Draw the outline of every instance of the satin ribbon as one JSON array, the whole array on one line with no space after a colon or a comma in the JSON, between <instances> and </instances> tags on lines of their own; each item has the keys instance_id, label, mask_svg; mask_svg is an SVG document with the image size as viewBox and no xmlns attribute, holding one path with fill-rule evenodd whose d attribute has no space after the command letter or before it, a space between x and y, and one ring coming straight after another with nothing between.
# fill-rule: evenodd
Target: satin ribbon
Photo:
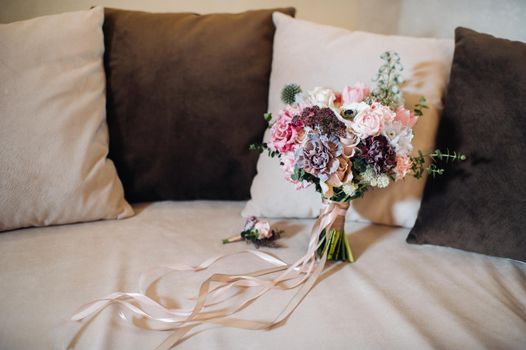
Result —
<instances>
[{"instance_id":1,"label":"satin ribbon","mask_svg":"<svg viewBox=\"0 0 526 350\"><path fill-rule=\"evenodd\" d=\"M271 254L255 250L248 250L237 253L221 255L210 258L195 266L179 264L159 267L140 276L140 292L117 292L90 302L78 309L70 319L79 322L95 316L110 304L118 304L136 315L155 322L155 325L148 324L145 328L157 330L169 330L174 331L156 350L169 349L183 341L188 333L194 328L203 324L212 324L225 327L256 330L268 330L284 324L293 312L313 287L323 270L327 259L327 250L324 251L321 257L317 257L317 252L323 242L319 238L324 228L328 233L338 216L344 216L348 208L335 202L325 202L320 215L313 226L307 251L305 255L292 264L288 264ZM250 254L268 263L274 267L245 274L213 274L201 284L193 309L167 308L146 295L146 291L152 283L168 273L184 271L200 271L208 268L220 260L238 254ZM271 290L289 290L299 288L284 309L271 321L256 321L230 317L244 309ZM237 287L247 288L257 287L261 289L256 294L234 304L217 310L212 310L211 307L225 302L232 296L228 292ZM265 278L266 275L277 273L281 272L276 278ZM220 284L214 288L210 285Z\"/></svg>"}]
</instances>

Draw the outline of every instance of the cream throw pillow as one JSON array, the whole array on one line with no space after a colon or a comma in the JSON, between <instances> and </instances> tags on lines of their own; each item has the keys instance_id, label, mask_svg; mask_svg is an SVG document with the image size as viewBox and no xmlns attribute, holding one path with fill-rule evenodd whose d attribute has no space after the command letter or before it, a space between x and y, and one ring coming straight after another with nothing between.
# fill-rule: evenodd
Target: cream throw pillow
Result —
<instances>
[{"instance_id":1,"label":"cream throw pillow","mask_svg":"<svg viewBox=\"0 0 526 350\"><path fill-rule=\"evenodd\" d=\"M106 158L108 151L108 135L105 108L105 78L102 61L104 49L102 26L104 16L102 8L43 17L30 20L0 25L0 231L23 227L70 223L101 219L124 218L134 213L124 198L122 186L112 162Z\"/></svg>"},{"instance_id":2,"label":"cream throw pillow","mask_svg":"<svg viewBox=\"0 0 526 350\"><path fill-rule=\"evenodd\" d=\"M420 95L425 96L430 107L415 127L414 149L426 151L433 149L441 108L441 99L448 79L454 46L453 40L402 37L350 31L334 27L326 26L295 19L279 13L273 13L276 27L269 95L269 111L275 115L284 106L280 100L280 91L287 83L296 83L306 90L319 86L341 89L346 85L360 81L370 85L381 63L379 56L388 50L399 52L404 68L403 77L407 82L403 89L406 105L412 108ZM263 154L258 159L257 172L251 188L251 198L243 211L244 216L251 215L273 217L314 217L318 215L321 203L320 195L312 188L298 190L285 180L277 159L272 159ZM425 181L408 178L381 190L369 191L363 199L354 200L348 214L348 219L364 220L376 223L412 227L416 219L424 187ZM268 130L264 139L269 140L270 134Z\"/></svg>"}]
</instances>

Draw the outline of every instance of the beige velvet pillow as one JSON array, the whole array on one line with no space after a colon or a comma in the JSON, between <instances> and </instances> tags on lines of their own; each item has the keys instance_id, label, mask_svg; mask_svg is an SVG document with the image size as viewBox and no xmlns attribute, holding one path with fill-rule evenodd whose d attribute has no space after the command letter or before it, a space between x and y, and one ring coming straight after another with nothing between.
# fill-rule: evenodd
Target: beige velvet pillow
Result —
<instances>
[{"instance_id":1,"label":"beige velvet pillow","mask_svg":"<svg viewBox=\"0 0 526 350\"><path fill-rule=\"evenodd\" d=\"M412 108L421 94L427 98L429 108L415 126L414 148L429 152L434 146L437 127L442 106L441 100L449 75L454 45L452 40L391 36L362 32L355 32L296 19L274 12L274 21L276 26L269 96L269 111L275 115L284 106L280 99L280 91L287 83L296 83L307 90L320 86L341 90L345 85L361 82L372 85L372 80L382 62L379 57L384 52L390 50L399 52L404 68L403 75L407 83L403 88L406 105ZM273 217L313 217L318 216L322 198L312 187L297 191L294 186L285 180L277 158L272 159L263 154L258 159L257 172L251 187L251 198L243 212L244 217L250 215ZM409 178L391 185L387 189L368 191L363 199L354 200L348 214L349 219L410 227L414 225L420 204L425 181ZM267 130L265 140L269 139L270 134Z\"/></svg>"},{"instance_id":2,"label":"beige velvet pillow","mask_svg":"<svg viewBox=\"0 0 526 350\"><path fill-rule=\"evenodd\" d=\"M23 227L70 223L102 219L124 218L134 213L124 198L122 186L112 162L106 158L108 151L108 134L105 116L105 78L102 61L104 49L102 29L103 8L97 8L90 10L43 17L25 21L0 25L0 231Z\"/></svg>"}]
</instances>

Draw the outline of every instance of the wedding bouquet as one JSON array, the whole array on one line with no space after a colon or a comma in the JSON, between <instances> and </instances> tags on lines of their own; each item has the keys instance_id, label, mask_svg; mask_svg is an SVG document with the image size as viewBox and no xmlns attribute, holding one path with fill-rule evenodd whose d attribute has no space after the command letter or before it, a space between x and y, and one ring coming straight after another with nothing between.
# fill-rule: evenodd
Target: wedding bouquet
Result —
<instances>
[{"instance_id":1,"label":"wedding bouquet","mask_svg":"<svg viewBox=\"0 0 526 350\"><path fill-rule=\"evenodd\" d=\"M444 171L435 164L435 160L464 160L464 155L437 150L425 156L421 151L413 155L413 128L426 105L422 96L412 110L405 107L400 87L402 66L398 54L386 51L381 57L384 62L375 79L377 88L371 89L362 83L346 86L340 91L318 87L304 93L297 84L289 84L283 89L281 98L286 105L271 126L271 142L251 146L254 150L267 151L269 155L278 157L286 178L299 189L313 185L327 203L332 202L346 210L350 201L362 196L371 188L382 188L409 175L420 178L425 171L434 176ZM328 260L353 260L350 248L343 232L344 221L340 218L332 226L325 229L320 236L320 253L328 249ZM269 113L264 118L270 123L273 118ZM430 159L429 166L426 158Z\"/></svg>"},{"instance_id":2,"label":"wedding bouquet","mask_svg":"<svg viewBox=\"0 0 526 350\"><path fill-rule=\"evenodd\" d=\"M247 253L273 266L262 270L240 274L213 274L200 284L195 305L191 309L167 307L145 295L151 282L144 285L139 293L116 292L86 304L72 316L72 320L81 321L90 318L112 303L119 303L137 316L159 323L147 325L147 329L175 330L160 347L168 348L184 340L190 330L206 323L228 327L256 330L270 330L285 322L321 276L327 260L353 261L352 253L344 233L345 215L351 200L362 196L371 188L382 188L409 175L420 178L426 171L432 175L442 174L443 170L434 161L465 160L465 155L437 150L425 156L420 150L415 154L412 147L413 127L426 107L424 98L411 110L405 107L400 90L402 67L397 53L387 52L381 56L384 61L376 78L376 86L373 90L360 83L345 87L341 92L319 87L304 93L298 85L289 85L282 91L282 99L287 105L272 124L270 142L251 146L254 150L267 151L272 156L277 156L287 179L300 188L314 186L324 199L324 207L314 225L305 255L292 263L286 263L273 255L259 250L247 250L239 253ZM233 316L270 291L293 290L297 290L290 302L272 321L246 320ZM281 232L271 229L269 222L252 217L248 219L241 233L223 241L227 243L243 240L259 245L272 245ZM169 272L205 270L219 260L234 254L230 253L210 258L195 266L180 264L161 268L161 276ZM247 289L251 287L257 288L258 292L232 302L228 307L217 307L232 297L231 288ZM154 281L160 278L155 271L145 275L140 280ZM265 117L270 124L272 116L268 113Z\"/></svg>"}]
</instances>

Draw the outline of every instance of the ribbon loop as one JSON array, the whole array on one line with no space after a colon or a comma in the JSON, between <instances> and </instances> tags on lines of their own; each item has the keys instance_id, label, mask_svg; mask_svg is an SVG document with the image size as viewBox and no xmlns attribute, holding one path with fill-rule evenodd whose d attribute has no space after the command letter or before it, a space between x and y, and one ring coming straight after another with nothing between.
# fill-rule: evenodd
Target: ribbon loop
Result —
<instances>
[{"instance_id":1,"label":"ribbon loop","mask_svg":"<svg viewBox=\"0 0 526 350\"><path fill-rule=\"evenodd\" d=\"M338 218L345 215L350 203L324 201L320 215L313 226L307 252L304 256L290 265L271 254L255 250L248 250L237 253L217 256L208 259L196 266L178 264L156 268L141 276L139 286L140 293L127 293L117 292L85 304L70 319L79 322L92 317L112 303L118 303L136 315L163 324L158 329L175 331L157 349L169 349L188 338L187 334L195 327L204 324L212 324L220 326L257 330L274 328L284 323L314 286L324 268L327 258L327 250L318 258L317 252L322 243L319 238L323 230L329 230ZM214 274L202 283L193 309L169 309L147 296L146 292L151 284L168 273L180 271L200 271L208 268L220 260L230 256L249 253L274 267L245 274ZM289 290L299 288L287 305L272 321L255 321L232 318L232 315L246 308L270 290ZM256 294L232 305L214 310L210 308L224 303L231 297L227 292L233 288L260 288ZM280 273L276 278L263 277L276 273ZM212 288L212 284L219 285Z\"/></svg>"}]
</instances>

